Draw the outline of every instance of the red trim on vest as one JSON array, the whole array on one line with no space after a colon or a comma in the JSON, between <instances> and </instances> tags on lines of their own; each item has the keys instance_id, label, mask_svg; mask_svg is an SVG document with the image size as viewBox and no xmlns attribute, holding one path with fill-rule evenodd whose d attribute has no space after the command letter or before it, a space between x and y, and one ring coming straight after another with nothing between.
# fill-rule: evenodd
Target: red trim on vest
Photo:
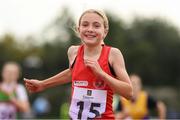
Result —
<instances>
[{"instance_id":1,"label":"red trim on vest","mask_svg":"<svg viewBox=\"0 0 180 120\"><path fill-rule=\"evenodd\" d=\"M78 80L84 81L88 81L88 86L82 86L81 88L98 89L103 90L107 90L107 100L105 113L103 113L100 119L114 119L114 115L112 107L113 96L113 92L111 88L102 80L96 77L93 73L91 69L85 66L84 61L84 45L81 45L78 50L78 52L76 60L73 68L72 69L72 93L73 95L74 86L74 82ZM113 76L110 71L109 65L108 64L108 60L111 47L104 45L102 45L102 50L100 56L98 60L99 64L104 71L108 74L113 77Z\"/></svg>"}]
</instances>

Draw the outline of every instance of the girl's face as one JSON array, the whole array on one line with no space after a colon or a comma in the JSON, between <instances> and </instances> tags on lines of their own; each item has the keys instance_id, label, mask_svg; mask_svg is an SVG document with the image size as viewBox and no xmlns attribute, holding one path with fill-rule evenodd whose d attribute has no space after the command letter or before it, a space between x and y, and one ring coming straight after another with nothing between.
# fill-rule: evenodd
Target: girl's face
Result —
<instances>
[{"instance_id":1,"label":"girl's face","mask_svg":"<svg viewBox=\"0 0 180 120\"><path fill-rule=\"evenodd\" d=\"M16 65L8 64L4 66L2 73L2 78L4 82L16 82L18 80L19 76L19 69Z\"/></svg>"},{"instance_id":2,"label":"girl's face","mask_svg":"<svg viewBox=\"0 0 180 120\"><path fill-rule=\"evenodd\" d=\"M78 30L80 35L80 37L83 42L84 43L89 46L93 46L101 44L107 33L107 31L104 27L104 21L102 17L95 13L87 13L82 16Z\"/></svg>"}]
</instances>

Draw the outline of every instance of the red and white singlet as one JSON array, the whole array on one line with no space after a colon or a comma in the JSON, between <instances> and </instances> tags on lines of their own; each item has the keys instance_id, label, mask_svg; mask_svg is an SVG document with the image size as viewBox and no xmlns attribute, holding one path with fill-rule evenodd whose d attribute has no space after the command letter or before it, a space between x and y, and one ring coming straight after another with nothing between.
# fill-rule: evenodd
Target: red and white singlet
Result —
<instances>
[{"instance_id":1,"label":"red and white singlet","mask_svg":"<svg viewBox=\"0 0 180 120\"><path fill-rule=\"evenodd\" d=\"M81 45L78 50L78 52L74 65L72 69L72 95L71 104L69 112L71 119L114 119L114 114L112 108L113 91L111 89L102 79L96 77L93 73L91 69L84 64L84 57L83 59L84 53L84 47L85 46ZM98 62L102 69L108 74L112 76L113 76L110 71L109 65L108 64L108 60L109 54L111 47L104 45L103 44L101 54L98 60Z\"/></svg>"}]
</instances>

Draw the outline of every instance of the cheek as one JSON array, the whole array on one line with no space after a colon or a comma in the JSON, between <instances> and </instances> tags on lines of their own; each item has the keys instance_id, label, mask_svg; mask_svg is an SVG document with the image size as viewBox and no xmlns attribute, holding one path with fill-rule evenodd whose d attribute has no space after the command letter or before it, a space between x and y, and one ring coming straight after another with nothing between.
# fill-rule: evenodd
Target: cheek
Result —
<instances>
[{"instance_id":1,"label":"cheek","mask_svg":"<svg viewBox=\"0 0 180 120\"><path fill-rule=\"evenodd\" d=\"M104 38L104 34L102 32L98 32L100 33L97 33L97 37L100 39Z\"/></svg>"},{"instance_id":2,"label":"cheek","mask_svg":"<svg viewBox=\"0 0 180 120\"><path fill-rule=\"evenodd\" d=\"M103 28L97 30L98 35L99 34L101 34L101 36L104 36L105 32L105 29L101 29Z\"/></svg>"},{"instance_id":3,"label":"cheek","mask_svg":"<svg viewBox=\"0 0 180 120\"><path fill-rule=\"evenodd\" d=\"M83 30L79 30L78 33L81 38L85 36L84 35L83 36L84 32Z\"/></svg>"},{"instance_id":4,"label":"cheek","mask_svg":"<svg viewBox=\"0 0 180 120\"><path fill-rule=\"evenodd\" d=\"M97 34L97 38L100 39L102 38L102 35L101 34Z\"/></svg>"},{"instance_id":5,"label":"cheek","mask_svg":"<svg viewBox=\"0 0 180 120\"><path fill-rule=\"evenodd\" d=\"M80 39L82 39L82 41L85 37L82 33L78 34L80 35Z\"/></svg>"}]
</instances>

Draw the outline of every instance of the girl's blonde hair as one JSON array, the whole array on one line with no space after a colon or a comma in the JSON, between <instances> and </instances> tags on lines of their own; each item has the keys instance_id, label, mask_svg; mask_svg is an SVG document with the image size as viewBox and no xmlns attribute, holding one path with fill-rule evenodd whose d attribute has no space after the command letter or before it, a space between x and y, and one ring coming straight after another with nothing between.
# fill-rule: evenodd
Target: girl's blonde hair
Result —
<instances>
[{"instance_id":1,"label":"girl's blonde hair","mask_svg":"<svg viewBox=\"0 0 180 120\"><path fill-rule=\"evenodd\" d=\"M78 27L80 26L81 20L83 16L87 13L96 13L97 14L103 19L104 23L104 27L107 32L109 31L109 24L108 19L105 13L102 11L94 9L89 9L85 11L81 14L81 15L78 21L78 22L73 30L76 34L77 37L79 37Z\"/></svg>"},{"instance_id":2,"label":"girl's blonde hair","mask_svg":"<svg viewBox=\"0 0 180 120\"><path fill-rule=\"evenodd\" d=\"M87 13L95 13L99 15L101 18L102 16L102 18L104 22L104 27L108 32L109 28L109 24L108 19L105 13L102 11L94 9L89 9L85 11L84 11L80 17L78 22L78 26L76 27L79 27L81 22L82 17Z\"/></svg>"}]
</instances>

